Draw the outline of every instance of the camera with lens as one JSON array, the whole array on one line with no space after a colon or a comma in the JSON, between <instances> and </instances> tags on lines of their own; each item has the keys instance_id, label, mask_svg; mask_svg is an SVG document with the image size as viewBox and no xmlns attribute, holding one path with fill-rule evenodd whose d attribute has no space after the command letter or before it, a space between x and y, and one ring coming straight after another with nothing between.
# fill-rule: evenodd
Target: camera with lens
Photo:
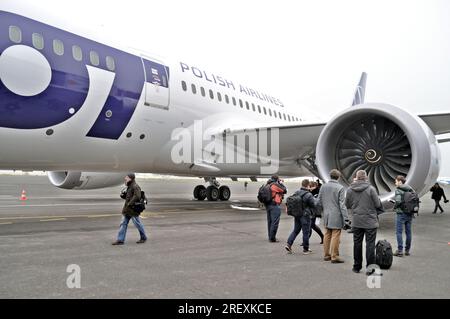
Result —
<instances>
[{"instance_id":1,"label":"camera with lens","mask_svg":"<svg viewBox=\"0 0 450 319\"><path fill-rule=\"evenodd\" d=\"M346 230L348 230L352 228L351 223L351 222L352 221L348 220L346 221L345 221L343 229Z\"/></svg>"},{"instance_id":2,"label":"camera with lens","mask_svg":"<svg viewBox=\"0 0 450 319\"><path fill-rule=\"evenodd\" d=\"M124 190L123 188L120 194L120 196L122 199L126 199L127 189L128 188L124 188Z\"/></svg>"}]
</instances>

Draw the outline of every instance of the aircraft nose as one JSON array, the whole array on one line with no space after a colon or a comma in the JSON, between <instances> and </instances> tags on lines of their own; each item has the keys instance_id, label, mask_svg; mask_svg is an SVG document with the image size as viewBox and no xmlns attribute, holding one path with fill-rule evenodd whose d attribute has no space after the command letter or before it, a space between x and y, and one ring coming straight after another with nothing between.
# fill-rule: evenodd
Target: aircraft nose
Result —
<instances>
[{"instance_id":1,"label":"aircraft nose","mask_svg":"<svg viewBox=\"0 0 450 319\"><path fill-rule=\"evenodd\" d=\"M21 96L28 97L38 95L47 89L50 84L52 77L51 67L48 61L42 53L35 49L24 45L17 44L9 47L3 51L0 57L0 80L7 89L13 93Z\"/></svg>"}]
</instances>

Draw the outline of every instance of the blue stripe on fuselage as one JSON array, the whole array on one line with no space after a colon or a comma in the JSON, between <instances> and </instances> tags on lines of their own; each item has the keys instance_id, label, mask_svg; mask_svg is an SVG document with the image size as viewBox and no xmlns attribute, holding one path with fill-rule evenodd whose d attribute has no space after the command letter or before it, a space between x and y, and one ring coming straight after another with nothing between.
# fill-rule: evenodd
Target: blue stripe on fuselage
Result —
<instances>
[{"instance_id":1,"label":"blue stripe on fuselage","mask_svg":"<svg viewBox=\"0 0 450 319\"><path fill-rule=\"evenodd\" d=\"M22 44L32 47L32 33L38 33L43 35L45 43L44 49L39 51L48 59L52 69L52 79L48 88L40 94L32 97L25 97L17 95L10 91L0 82L0 127L20 129L34 129L51 127L66 121L71 118L82 106L86 98L89 87L89 77L86 65L90 65L90 51L96 51L100 57L100 65L96 67L107 70L106 56L114 57L115 63L115 79L107 100L101 112L87 136L96 138L115 139L119 138L128 124L135 110L143 89L145 80L141 58L33 20L14 14L0 11L0 54L9 47L15 45L9 38L9 26L18 26L22 31ZM64 43L65 51L63 56L56 55L53 51L53 42L56 38ZM72 57L72 45L81 47L83 54L83 59L80 63ZM113 115L108 119L105 114L109 109ZM74 109L75 113L71 114L69 109Z\"/></svg>"}]
</instances>

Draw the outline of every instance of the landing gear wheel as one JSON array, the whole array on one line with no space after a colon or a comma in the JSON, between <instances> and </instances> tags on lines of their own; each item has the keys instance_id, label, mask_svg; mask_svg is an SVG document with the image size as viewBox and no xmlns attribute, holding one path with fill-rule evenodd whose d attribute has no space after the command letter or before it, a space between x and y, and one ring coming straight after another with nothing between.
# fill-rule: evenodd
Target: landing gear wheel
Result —
<instances>
[{"instance_id":1,"label":"landing gear wheel","mask_svg":"<svg viewBox=\"0 0 450 319\"><path fill-rule=\"evenodd\" d=\"M206 193L208 201L217 201L219 198L219 189L217 187L213 186L209 186L206 190Z\"/></svg>"},{"instance_id":2,"label":"landing gear wheel","mask_svg":"<svg viewBox=\"0 0 450 319\"><path fill-rule=\"evenodd\" d=\"M227 201L229 200L231 196L231 192L229 187L225 186L223 186L219 188L219 197L221 201Z\"/></svg>"},{"instance_id":3,"label":"landing gear wheel","mask_svg":"<svg viewBox=\"0 0 450 319\"><path fill-rule=\"evenodd\" d=\"M201 201L205 200L207 196L206 192L206 188L202 185L199 185L195 187L193 194L194 198L200 201Z\"/></svg>"}]
</instances>

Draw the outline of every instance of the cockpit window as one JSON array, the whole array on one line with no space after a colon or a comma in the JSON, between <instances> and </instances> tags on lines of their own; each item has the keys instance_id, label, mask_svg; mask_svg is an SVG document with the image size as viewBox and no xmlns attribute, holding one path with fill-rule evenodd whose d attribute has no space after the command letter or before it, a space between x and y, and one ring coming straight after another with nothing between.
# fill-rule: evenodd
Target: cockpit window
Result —
<instances>
[{"instance_id":1,"label":"cockpit window","mask_svg":"<svg viewBox=\"0 0 450 319\"><path fill-rule=\"evenodd\" d=\"M33 45L36 49L40 50L44 49L44 40L42 35L37 33L33 33L32 36L32 41Z\"/></svg>"},{"instance_id":2,"label":"cockpit window","mask_svg":"<svg viewBox=\"0 0 450 319\"><path fill-rule=\"evenodd\" d=\"M62 41L57 39L56 38L53 42L53 47L54 53L60 56L64 55L64 45Z\"/></svg>"},{"instance_id":3,"label":"cockpit window","mask_svg":"<svg viewBox=\"0 0 450 319\"><path fill-rule=\"evenodd\" d=\"M21 43L22 41L22 33L20 28L16 26L10 26L9 29L9 36L11 41L15 43Z\"/></svg>"}]
</instances>

